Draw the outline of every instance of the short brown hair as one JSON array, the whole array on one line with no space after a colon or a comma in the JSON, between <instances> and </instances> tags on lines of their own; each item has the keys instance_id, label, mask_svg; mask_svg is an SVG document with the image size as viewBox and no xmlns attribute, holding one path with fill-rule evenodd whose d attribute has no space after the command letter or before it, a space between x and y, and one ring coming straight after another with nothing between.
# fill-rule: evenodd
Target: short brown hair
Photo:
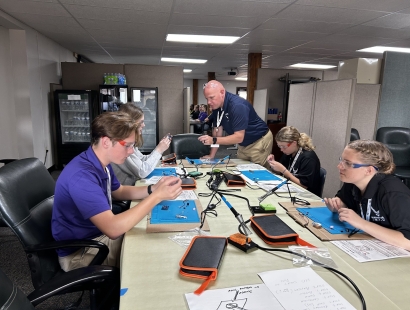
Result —
<instances>
[{"instance_id":1,"label":"short brown hair","mask_svg":"<svg viewBox=\"0 0 410 310\"><path fill-rule=\"evenodd\" d=\"M131 133L136 131L137 127L136 123L128 114L116 112L104 112L96 117L92 122L91 131L91 145L97 145L101 137L108 137L112 140L117 141L125 139L131 135Z\"/></svg>"},{"instance_id":2,"label":"short brown hair","mask_svg":"<svg viewBox=\"0 0 410 310\"><path fill-rule=\"evenodd\" d=\"M119 112L125 113L131 116L132 119L136 122L143 116L143 112L142 109L135 104L131 102L128 102L128 103L120 105L119 110ZM139 134L139 129L139 125L136 131L136 141L135 145L140 148L143 144L143 140L142 135Z\"/></svg>"},{"instance_id":3,"label":"short brown hair","mask_svg":"<svg viewBox=\"0 0 410 310\"><path fill-rule=\"evenodd\" d=\"M357 140L350 142L346 147L357 152L362 162L369 165L377 167L379 172L387 174L391 174L395 169L395 165L393 161L393 156L390 150L382 143L377 141L371 140Z\"/></svg>"}]
</instances>

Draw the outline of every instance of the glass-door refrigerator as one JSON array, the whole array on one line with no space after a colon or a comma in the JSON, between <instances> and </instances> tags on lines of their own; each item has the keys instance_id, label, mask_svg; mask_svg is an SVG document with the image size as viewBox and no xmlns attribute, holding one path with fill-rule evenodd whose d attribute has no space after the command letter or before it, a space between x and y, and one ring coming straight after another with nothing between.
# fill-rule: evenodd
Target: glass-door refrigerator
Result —
<instances>
[{"instance_id":1,"label":"glass-door refrigerator","mask_svg":"<svg viewBox=\"0 0 410 310\"><path fill-rule=\"evenodd\" d=\"M56 150L57 158L54 164L59 168L63 167L76 156L87 149L90 145L91 139L90 140L91 124L93 119L98 113L98 92L94 91L66 90L56 90L54 93L56 133Z\"/></svg>"},{"instance_id":2,"label":"glass-door refrigerator","mask_svg":"<svg viewBox=\"0 0 410 310\"><path fill-rule=\"evenodd\" d=\"M99 85L99 113L107 112L111 112L118 111L120 105L128 102L128 85L116 85L118 84L110 85Z\"/></svg>"},{"instance_id":3,"label":"glass-door refrigerator","mask_svg":"<svg viewBox=\"0 0 410 310\"><path fill-rule=\"evenodd\" d=\"M148 153L152 152L155 148L159 141L158 120L158 88L130 87L130 95L132 102L138 106L143 110L144 116L144 120L145 126L142 132L142 136L144 141L142 147L138 149L143 153Z\"/></svg>"}]
</instances>

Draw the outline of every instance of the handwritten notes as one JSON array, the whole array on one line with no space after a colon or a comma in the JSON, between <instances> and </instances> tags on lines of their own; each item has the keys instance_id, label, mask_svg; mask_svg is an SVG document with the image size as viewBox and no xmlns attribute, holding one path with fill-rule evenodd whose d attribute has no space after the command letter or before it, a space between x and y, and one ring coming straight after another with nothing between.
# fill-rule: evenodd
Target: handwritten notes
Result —
<instances>
[{"instance_id":1,"label":"handwritten notes","mask_svg":"<svg viewBox=\"0 0 410 310\"><path fill-rule=\"evenodd\" d=\"M206 290L200 295L196 295L192 293L186 294L185 295L190 310L213 310L238 309L264 310L268 309L283 310L284 309L268 289L265 284L258 284L256 285L248 285L228 288L211 290Z\"/></svg>"},{"instance_id":2,"label":"handwritten notes","mask_svg":"<svg viewBox=\"0 0 410 310\"><path fill-rule=\"evenodd\" d=\"M264 272L258 274L269 289L286 310L306 310L321 309L344 310L354 310L355 308L336 291L315 272L309 267Z\"/></svg>"}]
</instances>

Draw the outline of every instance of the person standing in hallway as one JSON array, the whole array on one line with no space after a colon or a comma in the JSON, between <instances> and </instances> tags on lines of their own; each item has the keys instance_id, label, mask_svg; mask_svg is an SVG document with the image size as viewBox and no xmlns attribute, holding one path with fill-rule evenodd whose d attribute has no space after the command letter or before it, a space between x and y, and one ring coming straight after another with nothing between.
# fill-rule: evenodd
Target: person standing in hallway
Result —
<instances>
[{"instance_id":1,"label":"person standing in hallway","mask_svg":"<svg viewBox=\"0 0 410 310\"><path fill-rule=\"evenodd\" d=\"M251 104L246 100L234 94L227 92L221 83L215 80L210 80L204 87L204 95L208 105L212 108L213 127L212 136L203 135L198 138L204 145L213 145L209 154L203 158L214 158L217 152L219 144L224 145L229 145L238 144L237 158L247 160L267 167L267 156L272 152L273 136L266 123L259 117ZM224 130L228 135L223 136Z\"/></svg>"}]
</instances>

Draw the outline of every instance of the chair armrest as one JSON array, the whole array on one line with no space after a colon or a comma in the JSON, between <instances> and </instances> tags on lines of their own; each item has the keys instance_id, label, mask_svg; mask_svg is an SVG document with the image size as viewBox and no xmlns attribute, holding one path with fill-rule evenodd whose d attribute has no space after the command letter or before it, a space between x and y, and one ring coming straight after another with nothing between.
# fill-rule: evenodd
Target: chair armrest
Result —
<instances>
[{"instance_id":1,"label":"chair armrest","mask_svg":"<svg viewBox=\"0 0 410 310\"><path fill-rule=\"evenodd\" d=\"M23 249L28 253L34 253L42 251L54 250L64 248L81 248L88 247L100 249L89 265L101 265L107 256L109 252L108 246L101 242L93 240L89 240L83 239L85 240L69 240L55 241L43 244L28 246Z\"/></svg>"},{"instance_id":2,"label":"chair armrest","mask_svg":"<svg viewBox=\"0 0 410 310\"><path fill-rule=\"evenodd\" d=\"M63 273L47 282L39 288L32 292L27 297L34 306L53 296L80 290L96 288L109 285L114 289L119 291L117 292L119 297L120 281L120 273L118 268L109 266L90 266L76 269Z\"/></svg>"}]
</instances>

